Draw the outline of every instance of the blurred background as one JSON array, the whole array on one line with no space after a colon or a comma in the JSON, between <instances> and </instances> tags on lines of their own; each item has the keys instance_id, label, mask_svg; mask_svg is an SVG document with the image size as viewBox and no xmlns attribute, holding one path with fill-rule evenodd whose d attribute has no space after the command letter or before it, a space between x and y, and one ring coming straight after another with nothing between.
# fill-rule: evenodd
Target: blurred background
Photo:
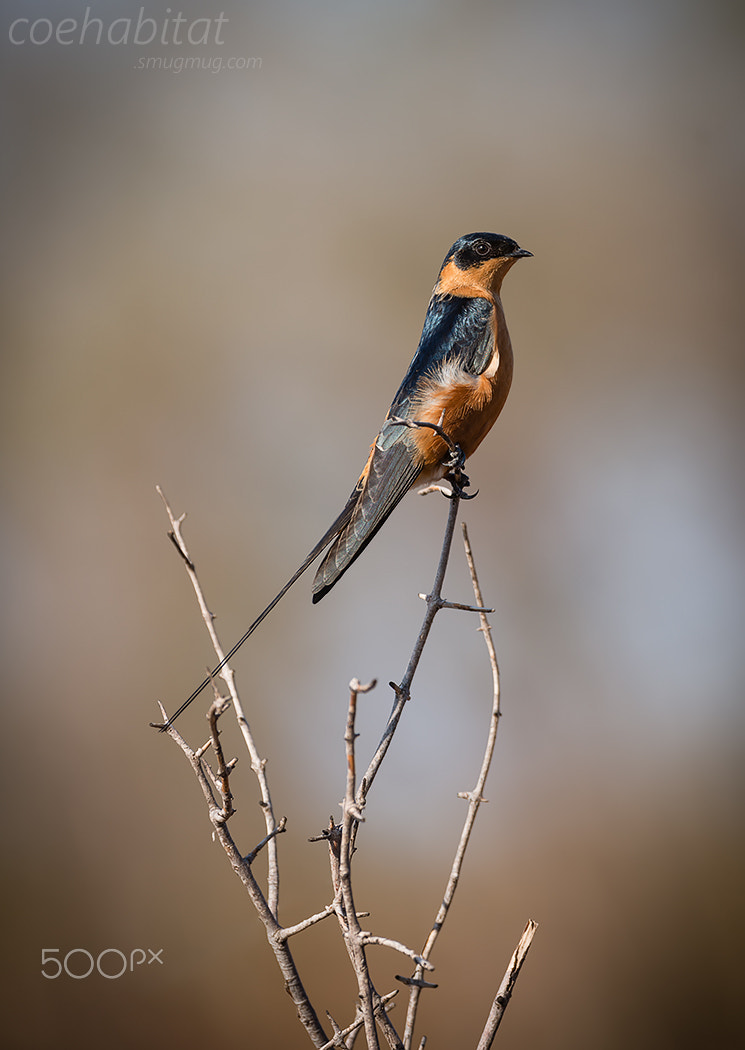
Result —
<instances>
[{"instance_id":1,"label":"blurred background","mask_svg":"<svg viewBox=\"0 0 745 1050\"><path fill-rule=\"evenodd\" d=\"M214 660L154 485L160 484L178 514L226 647L240 635L341 509L416 345L436 270L453 239L477 229L506 233L535 254L511 272L502 291L517 361L513 390L502 417L468 469L480 497L464 507L501 662L504 712L495 762L456 901L433 958L439 990L423 997L418 1031L432 1047L474 1047L512 950L529 917L541 924L496 1043L505 1049L742 1046L743 828L743 171L745 167L743 6L727 0L559 0L198 3L9 0L3 7L3 586L3 850L5 1037L11 1047L195 1047L229 1040L269 1048L307 1046L258 921L211 832L199 788L177 747L148 728L158 697L173 712ZM380 680L360 710L360 762L373 751L421 621L446 519L444 500L410 496L340 586L315 609L304 578L235 660L239 688L268 769L277 815L283 815L281 919L292 924L330 900L326 847L306 841L339 812L345 772L343 737L349 678ZM400 732L372 793L357 855L357 902L373 931L422 947L441 897L466 806L455 795L476 783L491 702L488 660L471 617L443 612L436 622ZM293 945L317 1008L349 1023L356 988L331 921ZM163 949L163 965L143 965L115 980L41 977L41 949ZM264 834L256 787L234 726L225 723L226 753L239 755L233 833L247 852ZM445 592L454 601L471 597L462 551L456 543ZM406 961L371 948L376 984L387 993ZM180 728L194 745L205 737L204 704L193 705Z\"/></svg>"}]
</instances>

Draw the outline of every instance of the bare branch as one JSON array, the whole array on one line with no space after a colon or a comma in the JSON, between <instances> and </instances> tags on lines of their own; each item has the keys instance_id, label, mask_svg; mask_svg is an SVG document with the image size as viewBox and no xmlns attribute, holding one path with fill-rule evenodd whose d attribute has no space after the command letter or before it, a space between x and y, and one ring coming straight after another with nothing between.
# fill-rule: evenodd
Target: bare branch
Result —
<instances>
[{"instance_id":1,"label":"bare branch","mask_svg":"<svg viewBox=\"0 0 745 1050\"><path fill-rule=\"evenodd\" d=\"M309 917L297 924L291 927L283 927L278 937L283 941L307 929L326 918L335 913L337 907L338 901L335 899L320 912Z\"/></svg>"},{"instance_id":2,"label":"bare branch","mask_svg":"<svg viewBox=\"0 0 745 1050\"><path fill-rule=\"evenodd\" d=\"M449 601L443 599L438 602L439 608L445 608L471 612L484 613L492 613L496 610L492 608L482 608L478 606L471 605ZM426 600L427 596L421 593L419 597Z\"/></svg>"},{"instance_id":3,"label":"bare branch","mask_svg":"<svg viewBox=\"0 0 745 1050\"><path fill-rule=\"evenodd\" d=\"M400 942L389 938L370 934L364 931L361 936L362 943L366 945L377 945L390 948L410 958L419 966L431 971L435 968L432 964L412 950Z\"/></svg>"},{"instance_id":4,"label":"bare branch","mask_svg":"<svg viewBox=\"0 0 745 1050\"><path fill-rule=\"evenodd\" d=\"M344 1040L348 1036L357 1032L364 1024L364 1020L360 1015L353 1023L343 1030L339 1030L339 1027L327 1011L330 1021L335 1031L335 1038L319 1049L322 1050L331 1050L336 1047L349 1045L338 1040ZM379 1003L375 1007L376 1011L380 1010L392 1000L397 995L399 990L397 988L379 999Z\"/></svg>"},{"instance_id":5,"label":"bare branch","mask_svg":"<svg viewBox=\"0 0 745 1050\"><path fill-rule=\"evenodd\" d=\"M169 720L161 704L160 708L164 721L162 728L179 746L189 761L205 796L215 833L233 868L246 889L265 928L267 937L301 1021L314 1045L318 1047L328 1042L328 1038L306 993L277 917L279 884L276 838L279 828L274 816L265 769L266 762L260 758L241 705L231 668L224 666L220 675L226 683L251 760L251 765L259 784L267 835L255 852L265 844L268 852L268 893L266 898L252 871L250 861L242 856L229 832L224 814L225 803L218 807L210 778L220 792L233 763L227 764L218 757L218 777L214 775L202 758L192 751ZM216 653L222 661L222 651L213 623L213 617L208 608L180 529L184 516L176 520L163 492L158 488L172 526L172 539L183 559ZM216 727L211 736L211 744L217 755L220 748Z\"/></svg>"},{"instance_id":6,"label":"bare branch","mask_svg":"<svg viewBox=\"0 0 745 1050\"><path fill-rule=\"evenodd\" d=\"M476 1050L490 1050L498 1028L507 1006L523 963L530 947L537 925L533 920L529 920L517 945L491 1007L490 1013Z\"/></svg>"},{"instance_id":7,"label":"bare branch","mask_svg":"<svg viewBox=\"0 0 745 1050\"><path fill-rule=\"evenodd\" d=\"M266 761L260 757L241 703L235 683L233 670L226 664L219 672L228 689L243 738L251 759L251 767L257 779L261 798L260 805L264 815L267 835L273 835L268 844L267 879L268 888L267 901L272 914L277 918L279 897L279 875L276 836L271 834L277 829L268 782L265 772ZM220 663L225 657L214 625L214 617L208 607L191 558L181 531L181 526L185 516L176 518L160 486L155 487L163 501L171 526L171 538L183 559L215 652Z\"/></svg>"},{"instance_id":8,"label":"bare branch","mask_svg":"<svg viewBox=\"0 0 745 1050\"><path fill-rule=\"evenodd\" d=\"M247 864L252 865L260 851L277 835L286 831L287 818L283 816L275 828L258 843L250 853L246 855L245 860Z\"/></svg>"},{"instance_id":9,"label":"bare branch","mask_svg":"<svg viewBox=\"0 0 745 1050\"><path fill-rule=\"evenodd\" d=\"M469 805L441 905L421 954L423 959L429 959L440 931L446 919L457 888L467 847L480 804L484 801L483 794L495 747L500 713L500 683L498 663L476 570L467 529L464 523L462 528L465 553L471 577L480 623L488 653L492 672L493 693L487 742L476 784L471 792L459 793L459 797L467 798ZM411 1049L419 999L422 989L422 967L417 965L410 993L404 1037L404 1045Z\"/></svg>"},{"instance_id":10,"label":"bare branch","mask_svg":"<svg viewBox=\"0 0 745 1050\"><path fill-rule=\"evenodd\" d=\"M215 782L223 801L222 812L222 820L227 821L235 811L233 805L233 798L229 783L229 769L225 762L222 747L219 736L218 723L219 716L228 708L228 701L218 698L211 704L207 717L210 725L211 743L215 755L217 766L217 773L215 777Z\"/></svg>"},{"instance_id":11,"label":"bare branch","mask_svg":"<svg viewBox=\"0 0 745 1050\"><path fill-rule=\"evenodd\" d=\"M358 803L363 804L388 749L405 706L410 697L410 688L439 605L446 570L459 506L459 500L456 495L450 502L448 516L443 543L431 595L426 597L427 610L407 668L400 685L390 683L395 693L396 698L378 747L363 778L358 795Z\"/></svg>"},{"instance_id":12,"label":"bare branch","mask_svg":"<svg viewBox=\"0 0 745 1050\"><path fill-rule=\"evenodd\" d=\"M178 745L189 761L207 802L214 831L234 870L244 886L265 928L268 940L285 981L286 988L297 1008L298 1016L315 1047L323 1046L328 1040L304 988L291 953L282 936L282 930L246 860L241 855L229 831L222 814L222 808L218 806L209 780L205 771L205 764L186 743L176 728L168 723L165 731ZM164 709L160 704L162 715L166 717Z\"/></svg>"},{"instance_id":13,"label":"bare branch","mask_svg":"<svg viewBox=\"0 0 745 1050\"><path fill-rule=\"evenodd\" d=\"M336 895L334 904L346 948L357 980L360 1012L359 1026L364 1026L368 1050L379 1050L378 1028L390 1046L398 1050L403 1050L403 1045L386 1012L385 1002L377 992L371 980L365 951L366 939L371 936L362 931L352 889L352 859L356 830L362 817L362 808L356 788L355 726L358 695L370 690L376 684L361 685L357 678L350 681L350 696L345 731L346 763L347 769L342 821L340 826L335 825L332 818L323 836L328 841L332 880Z\"/></svg>"},{"instance_id":14,"label":"bare branch","mask_svg":"<svg viewBox=\"0 0 745 1050\"><path fill-rule=\"evenodd\" d=\"M350 695L345 734L347 772L340 842L338 848L338 866L332 862L332 874L337 878L342 907L339 913L340 923L346 947L357 979L358 991L368 1050L379 1050L378 1034L375 1019L372 983L370 979L361 927L354 903L351 874L354 827L361 818L361 807L355 798L356 780L355 742L356 736L355 729L357 698L362 687L355 678L350 684Z\"/></svg>"}]
</instances>

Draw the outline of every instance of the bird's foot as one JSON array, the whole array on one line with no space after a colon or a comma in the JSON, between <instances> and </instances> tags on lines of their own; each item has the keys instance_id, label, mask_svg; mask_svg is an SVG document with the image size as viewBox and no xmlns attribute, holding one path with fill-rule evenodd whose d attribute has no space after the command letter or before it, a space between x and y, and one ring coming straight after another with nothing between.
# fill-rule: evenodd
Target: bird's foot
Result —
<instances>
[{"instance_id":1,"label":"bird's foot","mask_svg":"<svg viewBox=\"0 0 745 1050\"><path fill-rule=\"evenodd\" d=\"M443 493L450 499L458 499L469 500L475 498L478 494L479 489L472 493L468 493L464 490L470 486L470 478L465 474L460 466L450 470L444 475L445 480L450 484L452 492L448 493Z\"/></svg>"}]
</instances>

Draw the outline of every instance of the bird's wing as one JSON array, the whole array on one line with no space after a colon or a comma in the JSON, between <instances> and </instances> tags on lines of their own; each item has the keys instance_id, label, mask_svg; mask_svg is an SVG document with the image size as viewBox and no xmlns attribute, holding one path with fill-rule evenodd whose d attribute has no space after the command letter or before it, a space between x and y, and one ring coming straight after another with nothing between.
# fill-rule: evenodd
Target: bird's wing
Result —
<instances>
[{"instance_id":1,"label":"bird's wing","mask_svg":"<svg viewBox=\"0 0 745 1050\"><path fill-rule=\"evenodd\" d=\"M494 307L486 298L433 295L429 305L419 345L393 401L390 414L404 416L410 401L416 401L421 382L449 362L455 362L472 375L480 375L488 366L495 350L493 321Z\"/></svg>"},{"instance_id":2,"label":"bird's wing","mask_svg":"<svg viewBox=\"0 0 745 1050\"><path fill-rule=\"evenodd\" d=\"M411 431L386 420L373 448L369 462L356 490L356 500L347 523L343 525L320 565L313 582L313 603L321 599L362 552L421 473L422 463L411 436Z\"/></svg>"}]
</instances>

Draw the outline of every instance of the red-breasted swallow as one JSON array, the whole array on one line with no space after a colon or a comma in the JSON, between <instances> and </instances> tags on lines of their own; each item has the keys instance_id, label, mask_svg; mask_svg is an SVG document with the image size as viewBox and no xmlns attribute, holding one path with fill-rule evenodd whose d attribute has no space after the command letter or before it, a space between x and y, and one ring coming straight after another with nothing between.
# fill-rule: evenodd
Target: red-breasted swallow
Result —
<instances>
[{"instance_id":1,"label":"red-breasted swallow","mask_svg":"<svg viewBox=\"0 0 745 1050\"><path fill-rule=\"evenodd\" d=\"M312 601L317 603L335 584L367 546L406 493L414 486L426 485L445 477L452 465L452 448L437 431L438 426L461 450L465 459L474 453L495 422L509 393L513 369L513 353L500 296L502 280L517 260L533 255L507 236L490 233L475 233L460 237L446 254L429 303L419 345L371 449L367 462L344 509L290 579L211 674L169 720L169 725L200 693L322 551L327 550L314 579ZM434 425L418 427L415 422Z\"/></svg>"}]
</instances>

